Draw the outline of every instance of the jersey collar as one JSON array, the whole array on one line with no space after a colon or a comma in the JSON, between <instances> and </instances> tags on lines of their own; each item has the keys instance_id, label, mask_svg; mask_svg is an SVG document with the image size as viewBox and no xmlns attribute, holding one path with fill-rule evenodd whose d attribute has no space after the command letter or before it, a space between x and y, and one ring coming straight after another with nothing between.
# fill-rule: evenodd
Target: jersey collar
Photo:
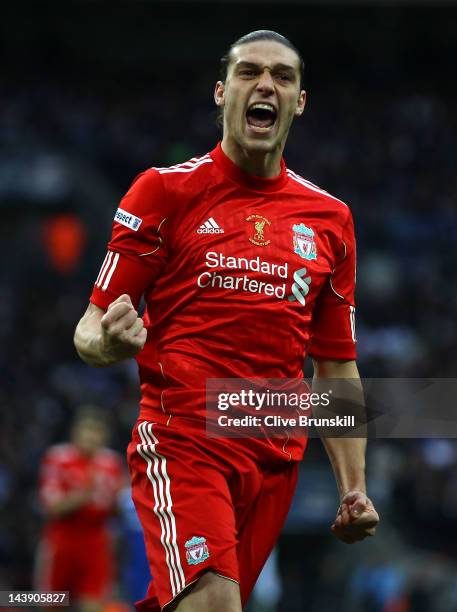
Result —
<instances>
[{"instance_id":1,"label":"jersey collar","mask_svg":"<svg viewBox=\"0 0 457 612\"><path fill-rule=\"evenodd\" d=\"M210 152L210 156L222 172L226 176L238 184L248 189L265 192L273 192L282 188L288 181L288 177L286 171L286 165L283 158L281 160L281 170L278 176L271 178L267 178L254 175L247 173L234 163L223 151L220 141L214 150Z\"/></svg>"}]
</instances>

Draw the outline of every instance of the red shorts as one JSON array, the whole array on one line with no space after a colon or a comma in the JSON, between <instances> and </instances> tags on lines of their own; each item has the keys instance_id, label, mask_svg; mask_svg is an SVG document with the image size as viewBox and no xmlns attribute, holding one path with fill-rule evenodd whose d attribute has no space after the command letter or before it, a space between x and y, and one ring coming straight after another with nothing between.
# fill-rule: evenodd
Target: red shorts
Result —
<instances>
[{"instance_id":1,"label":"red shorts","mask_svg":"<svg viewBox=\"0 0 457 612\"><path fill-rule=\"evenodd\" d=\"M210 570L240 584L242 603L246 602L259 574L277 539L287 515L295 488L299 463L284 461L261 465L253 454L249 452L249 441L207 439L204 432L194 432L177 425L177 416L167 425L140 420L136 424L128 451L128 460L132 481L132 496L144 531L148 558L153 578L146 598L136 604L137 610L155 612L162 609L173 600L187 587L197 580L203 572Z\"/></svg>"},{"instance_id":2,"label":"red shorts","mask_svg":"<svg viewBox=\"0 0 457 612\"><path fill-rule=\"evenodd\" d=\"M61 533L57 538L51 534L44 537L39 546L36 561L36 573L35 580L37 589L44 591L70 591L70 601L76 601L84 598L101 600L108 596L112 586L113 568L111 543L106 533L101 533L87 539L81 531L78 537L72 530L64 540Z\"/></svg>"}]
</instances>

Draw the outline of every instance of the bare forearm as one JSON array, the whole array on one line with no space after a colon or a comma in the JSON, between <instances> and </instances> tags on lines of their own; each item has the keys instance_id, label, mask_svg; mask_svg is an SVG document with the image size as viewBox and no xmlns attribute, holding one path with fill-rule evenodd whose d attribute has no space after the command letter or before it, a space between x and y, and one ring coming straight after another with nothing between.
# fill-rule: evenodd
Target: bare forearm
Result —
<instances>
[{"instance_id":1,"label":"bare forearm","mask_svg":"<svg viewBox=\"0 0 457 612\"><path fill-rule=\"evenodd\" d=\"M113 356L108 354L104 346L101 329L99 322L101 316L97 317L96 313L92 313L88 310L79 323L75 331L74 338L75 347L82 360L88 364L95 367L105 367L110 365L116 361Z\"/></svg>"},{"instance_id":2,"label":"bare forearm","mask_svg":"<svg viewBox=\"0 0 457 612\"><path fill-rule=\"evenodd\" d=\"M323 437L322 441L332 465L340 497L342 497L349 491L354 490L358 490L366 493L365 466L366 438L327 438Z\"/></svg>"},{"instance_id":3,"label":"bare forearm","mask_svg":"<svg viewBox=\"0 0 457 612\"><path fill-rule=\"evenodd\" d=\"M366 440L366 414L363 390L355 360L314 360L314 371L313 388L323 391L331 388L337 399L334 405L336 413L340 407L345 414L349 409L356 418L358 426L355 434L358 438L333 437L332 431L321 433L321 438L332 465L340 497L340 501L335 520L331 527L332 532L343 542L352 543L374 535L380 518L372 502L366 495L365 466Z\"/></svg>"},{"instance_id":4,"label":"bare forearm","mask_svg":"<svg viewBox=\"0 0 457 612\"><path fill-rule=\"evenodd\" d=\"M338 489L341 497L351 490L358 490L366 493L365 466L366 443L365 426L365 407L363 391L358 371L355 362L321 362L315 364L315 376L313 382L313 387L319 389L331 385L333 392L332 403L336 412L340 406L342 411L350 411L358 425L355 438L339 437L334 437L326 432L321 432L321 438L333 468Z\"/></svg>"}]
</instances>

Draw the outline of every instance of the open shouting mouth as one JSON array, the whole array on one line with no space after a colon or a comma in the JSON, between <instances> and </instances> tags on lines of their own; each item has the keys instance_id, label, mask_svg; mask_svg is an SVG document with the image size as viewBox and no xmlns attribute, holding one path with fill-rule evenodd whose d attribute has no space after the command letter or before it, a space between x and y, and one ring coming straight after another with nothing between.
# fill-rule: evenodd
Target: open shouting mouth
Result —
<instances>
[{"instance_id":1,"label":"open shouting mouth","mask_svg":"<svg viewBox=\"0 0 457 612\"><path fill-rule=\"evenodd\" d=\"M248 125L251 130L260 133L266 133L272 130L276 122L277 116L277 111L273 105L269 103L262 103L258 102L250 105L247 110L246 115L246 120Z\"/></svg>"}]
</instances>

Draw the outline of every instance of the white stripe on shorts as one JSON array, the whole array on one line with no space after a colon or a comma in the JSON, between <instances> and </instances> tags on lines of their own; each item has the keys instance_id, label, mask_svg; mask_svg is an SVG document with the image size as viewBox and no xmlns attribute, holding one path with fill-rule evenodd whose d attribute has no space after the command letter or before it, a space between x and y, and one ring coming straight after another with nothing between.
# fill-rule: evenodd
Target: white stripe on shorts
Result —
<instances>
[{"instance_id":1,"label":"white stripe on shorts","mask_svg":"<svg viewBox=\"0 0 457 612\"><path fill-rule=\"evenodd\" d=\"M172 501L170 487L170 480L167 473L165 457L156 451L158 440L153 431L153 423L141 422L138 429L143 444L136 445L139 453L147 463L147 475L153 487L155 503L154 512L158 517L161 525L161 542L166 552L166 561L170 575L170 581L173 597L177 596L186 586L185 578L181 563L177 540L176 521L172 509Z\"/></svg>"}]
</instances>

